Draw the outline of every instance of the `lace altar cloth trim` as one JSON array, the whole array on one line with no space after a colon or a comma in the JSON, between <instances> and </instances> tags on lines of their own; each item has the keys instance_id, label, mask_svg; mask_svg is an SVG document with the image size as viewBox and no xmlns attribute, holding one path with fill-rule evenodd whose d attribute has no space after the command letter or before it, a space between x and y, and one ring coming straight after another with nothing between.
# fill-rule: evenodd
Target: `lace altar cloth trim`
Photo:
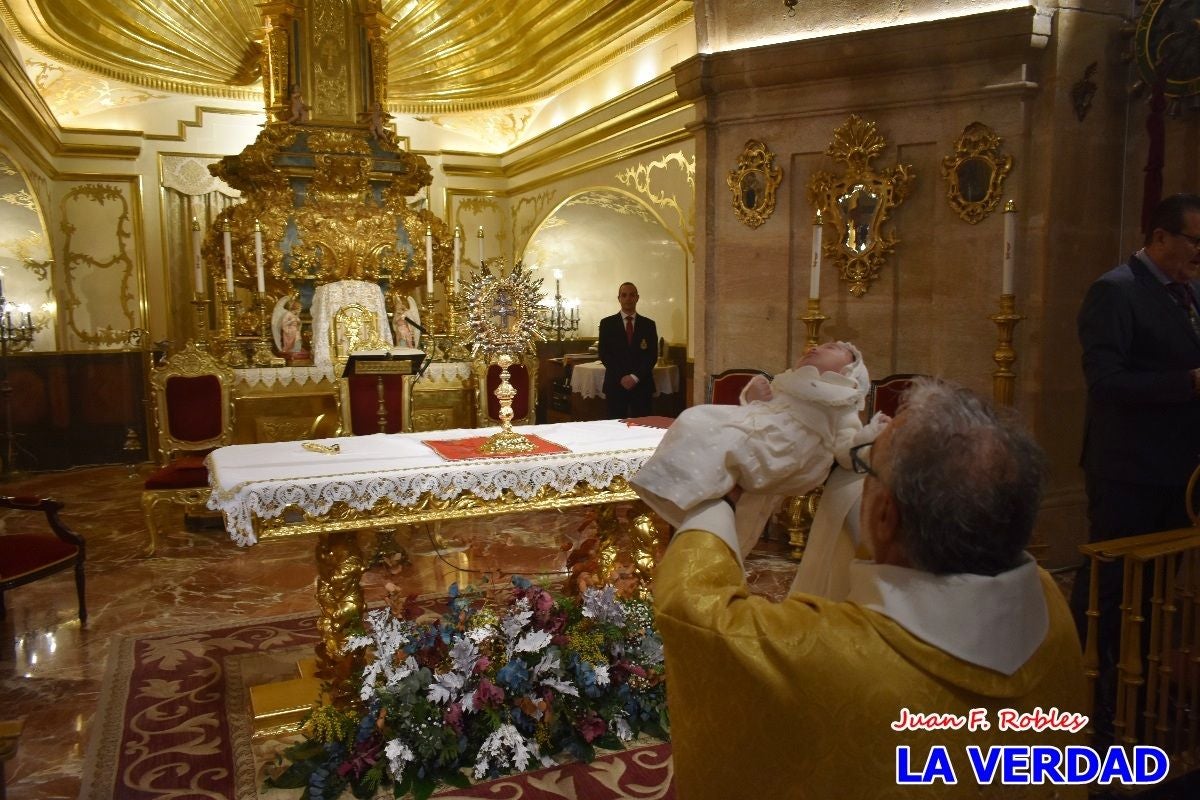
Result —
<instances>
[{"instance_id":1,"label":"lace altar cloth trim","mask_svg":"<svg viewBox=\"0 0 1200 800\"><path fill-rule=\"evenodd\" d=\"M332 383L336 377L334 365L322 365L283 367L270 367L235 369L234 373L239 384L252 388L260 385L270 388L276 385L285 386L292 385L318 384L323 381ZM471 364L467 362L442 362L429 364L421 380L444 383L459 382L467 380L471 375Z\"/></svg>"},{"instance_id":2,"label":"lace altar cloth trim","mask_svg":"<svg viewBox=\"0 0 1200 800\"><path fill-rule=\"evenodd\" d=\"M473 437L457 440L440 440L426 441L425 444L447 460L463 460L504 457L504 458L525 457L532 455L554 454L567 452L567 448L534 435L523 434L534 446L534 450L523 452L489 454L479 452L479 448L488 441L489 437Z\"/></svg>"},{"instance_id":3,"label":"lace altar cloth trim","mask_svg":"<svg viewBox=\"0 0 1200 800\"><path fill-rule=\"evenodd\" d=\"M548 489L565 494L584 484L601 491L619 478L628 480L650 456L666 431L658 428L626 425L616 420L531 426L524 430L569 448L565 453L446 462L423 443L430 439L460 439L500 429L464 429L412 434L379 434L322 441L340 445L336 456L304 450L301 441L229 446L217 449L206 458L212 490L207 507L223 512L230 535L241 546L256 544L253 520L277 518L290 506L316 517L324 516L338 501L362 513L384 500L403 506L416 506L423 496L446 502L468 494L485 501L496 500L506 491L525 501Z\"/></svg>"}]
</instances>

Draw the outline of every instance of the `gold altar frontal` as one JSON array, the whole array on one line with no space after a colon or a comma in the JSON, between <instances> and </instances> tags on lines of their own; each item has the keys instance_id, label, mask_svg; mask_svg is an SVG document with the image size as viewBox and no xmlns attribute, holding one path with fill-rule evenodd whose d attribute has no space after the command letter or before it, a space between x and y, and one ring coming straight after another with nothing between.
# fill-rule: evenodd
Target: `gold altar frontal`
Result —
<instances>
[{"instance_id":1,"label":"gold altar frontal","mask_svg":"<svg viewBox=\"0 0 1200 800\"><path fill-rule=\"evenodd\" d=\"M233 393L235 419L234 440L237 444L295 441L319 435L332 435L338 428L336 392L337 388L332 367L266 367L234 370L236 377ZM431 365L425 376L414 384L412 395L412 429L419 432L470 427L475 419L476 390L470 364L452 362Z\"/></svg>"}]
</instances>

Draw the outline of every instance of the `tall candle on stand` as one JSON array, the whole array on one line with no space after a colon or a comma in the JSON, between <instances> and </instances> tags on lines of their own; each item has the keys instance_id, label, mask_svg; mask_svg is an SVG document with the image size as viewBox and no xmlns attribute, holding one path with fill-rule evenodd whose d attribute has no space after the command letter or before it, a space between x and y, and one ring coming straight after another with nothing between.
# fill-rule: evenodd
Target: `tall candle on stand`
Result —
<instances>
[{"instance_id":1,"label":"tall candle on stand","mask_svg":"<svg viewBox=\"0 0 1200 800\"><path fill-rule=\"evenodd\" d=\"M431 302L434 289L433 252L433 237L431 225L427 225L426 238L426 257L427 265L426 276L427 300Z\"/></svg>"},{"instance_id":2,"label":"tall candle on stand","mask_svg":"<svg viewBox=\"0 0 1200 800\"><path fill-rule=\"evenodd\" d=\"M1014 252L1016 228L1016 209L1014 200L1008 200L1005 205L1004 214L1004 245L1002 267L1002 295L1013 295L1014 260Z\"/></svg>"},{"instance_id":3,"label":"tall candle on stand","mask_svg":"<svg viewBox=\"0 0 1200 800\"><path fill-rule=\"evenodd\" d=\"M461 226L456 225L454 233L453 281L456 288L459 282L462 245L462 235Z\"/></svg>"},{"instance_id":4,"label":"tall candle on stand","mask_svg":"<svg viewBox=\"0 0 1200 800\"><path fill-rule=\"evenodd\" d=\"M810 272L810 289L809 298L818 300L820 296L819 286L822 240L822 212L818 209L816 213L813 229L812 242L812 252Z\"/></svg>"},{"instance_id":5,"label":"tall candle on stand","mask_svg":"<svg viewBox=\"0 0 1200 800\"><path fill-rule=\"evenodd\" d=\"M197 295L204 295L204 283L202 266L201 247L201 233L197 218L193 217L192 222L192 240L194 271L194 288Z\"/></svg>"},{"instance_id":6,"label":"tall candle on stand","mask_svg":"<svg viewBox=\"0 0 1200 800\"><path fill-rule=\"evenodd\" d=\"M478 241L479 265L482 267L484 260L484 230L482 224L478 229L477 237Z\"/></svg>"},{"instance_id":7,"label":"tall candle on stand","mask_svg":"<svg viewBox=\"0 0 1200 800\"><path fill-rule=\"evenodd\" d=\"M223 243L225 267L226 286L229 299L233 299L235 290L234 287L233 266L231 246L231 230L229 221L226 220L223 227Z\"/></svg>"},{"instance_id":8,"label":"tall candle on stand","mask_svg":"<svg viewBox=\"0 0 1200 800\"><path fill-rule=\"evenodd\" d=\"M263 257L263 246L262 227L256 218L254 230L257 289L259 295L265 295L265 279Z\"/></svg>"}]
</instances>

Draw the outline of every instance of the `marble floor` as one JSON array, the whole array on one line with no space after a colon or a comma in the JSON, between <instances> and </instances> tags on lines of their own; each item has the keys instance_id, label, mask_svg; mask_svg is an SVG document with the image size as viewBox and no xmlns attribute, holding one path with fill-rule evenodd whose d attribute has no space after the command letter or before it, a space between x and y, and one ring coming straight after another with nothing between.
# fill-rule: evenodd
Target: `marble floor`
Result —
<instances>
[{"instance_id":1,"label":"marble floor","mask_svg":"<svg viewBox=\"0 0 1200 800\"><path fill-rule=\"evenodd\" d=\"M3 620L0 653L0 719L25 719L18 752L6 765L8 800L54 800L78 797L91 719L99 699L111 637L317 610L312 539L268 542L246 549L235 546L215 521L194 520L186 527L177 509L163 509L158 552L152 557L141 556L147 537L140 509L142 477L134 467L113 466L21 477L0 485L2 494L49 496L64 502L63 520L87 539L87 600L90 620L83 626L78 619L72 572L68 571L6 593L7 617ZM430 550L430 538L418 533L410 545L410 563L379 567L363 580L368 602L384 598L388 581L409 594L444 590L451 582L478 583L485 575L506 581L508 575L560 572L571 544L586 536L588 513L576 511L505 516L444 526L442 539L465 546L460 552L419 555ZM754 591L778 597L786 591L795 569L782 544L767 542L747 560ZM13 523L14 512L0 513L0 534Z\"/></svg>"}]
</instances>

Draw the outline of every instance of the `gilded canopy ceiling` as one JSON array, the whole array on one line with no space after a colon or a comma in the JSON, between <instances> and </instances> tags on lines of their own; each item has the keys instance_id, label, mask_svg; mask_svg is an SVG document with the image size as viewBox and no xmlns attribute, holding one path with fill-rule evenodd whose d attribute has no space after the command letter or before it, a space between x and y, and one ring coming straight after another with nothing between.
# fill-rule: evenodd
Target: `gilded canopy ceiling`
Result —
<instances>
[{"instance_id":1,"label":"gilded canopy ceiling","mask_svg":"<svg viewBox=\"0 0 1200 800\"><path fill-rule=\"evenodd\" d=\"M418 114L476 110L528 103L552 95L609 63L612 59L687 22L692 16L692 2L683 0L382 0L382 12L394 21L386 36L389 50L389 110ZM261 21L253 0L0 0L0 13L15 37L53 59L120 80L165 91L246 99L260 99L258 61ZM378 0L297 0L298 5L347 2L367 5Z\"/></svg>"}]
</instances>

